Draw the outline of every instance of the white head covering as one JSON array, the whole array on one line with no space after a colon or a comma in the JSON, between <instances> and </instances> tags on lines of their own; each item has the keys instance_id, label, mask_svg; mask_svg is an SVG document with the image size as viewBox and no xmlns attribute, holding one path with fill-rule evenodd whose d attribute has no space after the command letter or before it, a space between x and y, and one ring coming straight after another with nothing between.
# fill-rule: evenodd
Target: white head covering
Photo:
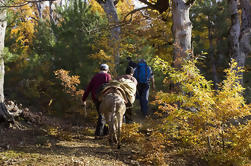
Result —
<instances>
[{"instance_id":1,"label":"white head covering","mask_svg":"<svg viewBox=\"0 0 251 166\"><path fill-rule=\"evenodd\" d=\"M138 62L147 62L143 59L139 59Z\"/></svg>"},{"instance_id":2,"label":"white head covering","mask_svg":"<svg viewBox=\"0 0 251 166\"><path fill-rule=\"evenodd\" d=\"M100 66L100 70L104 70L108 71L109 70L109 66L106 64L101 64Z\"/></svg>"}]
</instances>

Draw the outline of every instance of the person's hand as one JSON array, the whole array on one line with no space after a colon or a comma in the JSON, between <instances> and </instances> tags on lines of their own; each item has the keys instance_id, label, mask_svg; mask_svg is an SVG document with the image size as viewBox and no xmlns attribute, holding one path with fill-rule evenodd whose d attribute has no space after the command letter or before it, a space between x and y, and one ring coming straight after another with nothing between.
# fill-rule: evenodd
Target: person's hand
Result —
<instances>
[{"instance_id":1,"label":"person's hand","mask_svg":"<svg viewBox=\"0 0 251 166\"><path fill-rule=\"evenodd\" d=\"M156 89L155 84L153 84L152 87L153 87L153 91L157 90Z\"/></svg>"},{"instance_id":2,"label":"person's hand","mask_svg":"<svg viewBox=\"0 0 251 166\"><path fill-rule=\"evenodd\" d=\"M86 107L86 101L84 101L82 105L84 107Z\"/></svg>"},{"instance_id":3,"label":"person's hand","mask_svg":"<svg viewBox=\"0 0 251 166\"><path fill-rule=\"evenodd\" d=\"M86 102L85 100L82 105L83 109L84 118L88 117L87 116Z\"/></svg>"}]
</instances>

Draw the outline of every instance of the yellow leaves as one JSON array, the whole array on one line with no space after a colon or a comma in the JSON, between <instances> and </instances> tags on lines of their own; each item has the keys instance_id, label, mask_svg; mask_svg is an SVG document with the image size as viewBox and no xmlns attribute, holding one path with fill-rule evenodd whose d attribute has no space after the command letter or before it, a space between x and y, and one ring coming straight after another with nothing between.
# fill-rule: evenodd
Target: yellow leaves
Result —
<instances>
[{"instance_id":1,"label":"yellow leaves","mask_svg":"<svg viewBox=\"0 0 251 166\"><path fill-rule=\"evenodd\" d=\"M16 35L19 31L19 29L15 28L11 30L11 35Z\"/></svg>"},{"instance_id":2,"label":"yellow leaves","mask_svg":"<svg viewBox=\"0 0 251 166\"><path fill-rule=\"evenodd\" d=\"M162 133L158 132L152 132L151 135L140 144L141 146L141 153L142 155L140 159L137 160L142 161L146 163L146 165L150 165L148 164L155 165L165 165L163 149L166 147L162 145L165 143L165 137Z\"/></svg>"},{"instance_id":3,"label":"yellow leaves","mask_svg":"<svg viewBox=\"0 0 251 166\"><path fill-rule=\"evenodd\" d=\"M103 9L100 5L96 0L89 0L90 6L91 4L91 9L96 12L101 13L99 14L105 15L105 13Z\"/></svg>"},{"instance_id":4,"label":"yellow leaves","mask_svg":"<svg viewBox=\"0 0 251 166\"><path fill-rule=\"evenodd\" d=\"M29 45L31 44L33 37L34 32L34 28L36 23L37 22L32 19L37 19L36 15L35 14L35 10L32 5L27 5L17 8L10 8L10 12L17 16L17 17L14 23L15 26L12 28L10 33L12 38L16 40L16 44L14 44L13 48L17 47L22 48L22 52L23 54L27 54L27 52L29 49ZM16 0L15 3L24 3L24 0Z\"/></svg>"},{"instance_id":5,"label":"yellow leaves","mask_svg":"<svg viewBox=\"0 0 251 166\"><path fill-rule=\"evenodd\" d=\"M242 94L244 90L244 89L239 82L238 77L238 71L243 70L239 68L237 68L237 63L233 60L232 60L229 68L225 70L226 74L226 78L220 86L220 90L217 91L216 102L216 107L218 114L222 115L221 120L225 121L235 116L241 116L248 115L249 110L248 107L246 107L244 98Z\"/></svg>"},{"instance_id":6,"label":"yellow leaves","mask_svg":"<svg viewBox=\"0 0 251 166\"><path fill-rule=\"evenodd\" d=\"M212 83L204 78L199 71L195 64L196 61L188 61L183 65L181 70L174 70L169 64L157 57L155 60L155 67L169 76L165 78L165 83L173 82L178 84L178 91L170 93L159 92L156 98L156 101L159 105L158 109L168 112L168 117L162 120L163 124L162 127L168 131L167 135L171 138L177 139L194 148L203 149L208 149L208 139L211 139L211 145L214 151L219 151L221 152L223 144L221 137L224 137L224 144L233 148L223 152L224 155L229 157L230 153L237 158L237 156L245 155L249 148L249 145L251 141L251 131L250 122L246 125L228 126L224 125L232 119L238 119L248 115L250 115L250 105L246 105L242 95L243 87L239 84L237 75L238 73L237 63L233 61L231 63L229 69L226 69L226 78L220 86L219 90L215 91L211 89Z\"/></svg>"},{"instance_id":7,"label":"yellow leaves","mask_svg":"<svg viewBox=\"0 0 251 166\"><path fill-rule=\"evenodd\" d=\"M51 105L53 101L53 98L52 100L51 98L48 104L48 106L52 106Z\"/></svg>"},{"instance_id":8,"label":"yellow leaves","mask_svg":"<svg viewBox=\"0 0 251 166\"><path fill-rule=\"evenodd\" d=\"M68 141L72 140L72 136L70 132L68 131L64 131L58 128L59 127L53 128L55 127L51 127L47 129L47 131L48 135L56 137L61 140L68 140Z\"/></svg>"},{"instance_id":9,"label":"yellow leaves","mask_svg":"<svg viewBox=\"0 0 251 166\"><path fill-rule=\"evenodd\" d=\"M122 128L121 139L123 142L127 142L131 143L134 142L138 143L142 141L144 137L142 136L144 135L138 132L140 127L141 126L137 123L132 123L134 124L123 124Z\"/></svg>"},{"instance_id":10,"label":"yellow leaves","mask_svg":"<svg viewBox=\"0 0 251 166\"><path fill-rule=\"evenodd\" d=\"M80 83L79 76L69 76L69 71L68 71L61 69L60 70L54 71L54 73L57 79L59 79L61 81L61 85L65 88L65 92L72 95L73 96L81 96L83 93L82 89L81 91L77 90L77 87Z\"/></svg>"},{"instance_id":11,"label":"yellow leaves","mask_svg":"<svg viewBox=\"0 0 251 166\"><path fill-rule=\"evenodd\" d=\"M30 17L35 16L33 14L33 10L31 8L27 8L25 13L26 17Z\"/></svg>"},{"instance_id":12,"label":"yellow leaves","mask_svg":"<svg viewBox=\"0 0 251 166\"><path fill-rule=\"evenodd\" d=\"M107 55L104 50L101 50L97 53L93 54L92 53L89 57L96 60L100 62L104 62L108 64L109 66L111 71L114 69L115 65L114 61L114 57L115 56Z\"/></svg>"},{"instance_id":13,"label":"yellow leaves","mask_svg":"<svg viewBox=\"0 0 251 166\"><path fill-rule=\"evenodd\" d=\"M116 6L118 14L120 18L120 19L124 19L124 16L128 13L134 9L134 5L132 0L128 0L122 1L120 0ZM129 17L128 18L129 20Z\"/></svg>"},{"instance_id":14,"label":"yellow leaves","mask_svg":"<svg viewBox=\"0 0 251 166\"><path fill-rule=\"evenodd\" d=\"M16 41L18 42L23 40L21 39L25 38L23 36L18 36L20 37L17 37Z\"/></svg>"},{"instance_id":15,"label":"yellow leaves","mask_svg":"<svg viewBox=\"0 0 251 166\"><path fill-rule=\"evenodd\" d=\"M171 18L172 16L172 12L171 12L167 10L168 11L163 12L162 15L163 18Z\"/></svg>"}]
</instances>

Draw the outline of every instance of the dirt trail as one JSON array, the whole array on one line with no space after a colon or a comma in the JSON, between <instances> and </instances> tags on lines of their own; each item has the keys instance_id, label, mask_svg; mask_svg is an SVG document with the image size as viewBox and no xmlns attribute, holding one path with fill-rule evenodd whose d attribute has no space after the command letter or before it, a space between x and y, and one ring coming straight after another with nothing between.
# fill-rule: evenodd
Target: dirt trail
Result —
<instances>
[{"instance_id":1,"label":"dirt trail","mask_svg":"<svg viewBox=\"0 0 251 166\"><path fill-rule=\"evenodd\" d=\"M72 136L71 140L65 141L67 140L62 141L48 136L44 136L43 133L32 133L32 131L26 131L18 132L7 130L5 131L1 130L1 141L2 143L0 147L0 165L9 165L22 166L26 165L35 166L52 166L56 165L73 166L110 166L114 165L118 166L135 165L139 165L136 161L132 160L134 154L130 150L123 147L119 150L115 148L112 149L108 144L106 138L99 140L94 140L94 137L92 136L81 135L80 133L76 133Z\"/></svg>"},{"instance_id":2,"label":"dirt trail","mask_svg":"<svg viewBox=\"0 0 251 166\"><path fill-rule=\"evenodd\" d=\"M94 126L88 127L84 125L76 126L71 126L66 130L62 130L62 132L53 135L53 131L49 134L48 130L40 128L40 126L35 127L31 125L24 129L6 129L0 126L0 165L26 166L56 166L60 165L65 166L116 166L141 165L136 160L137 153L127 146L122 144L121 149L111 148L108 143L108 139L106 138L99 140L95 140L93 135L94 131ZM144 119L137 105L134 108L133 117L133 121L139 123L144 123ZM58 130L54 126L54 130Z\"/></svg>"}]
</instances>

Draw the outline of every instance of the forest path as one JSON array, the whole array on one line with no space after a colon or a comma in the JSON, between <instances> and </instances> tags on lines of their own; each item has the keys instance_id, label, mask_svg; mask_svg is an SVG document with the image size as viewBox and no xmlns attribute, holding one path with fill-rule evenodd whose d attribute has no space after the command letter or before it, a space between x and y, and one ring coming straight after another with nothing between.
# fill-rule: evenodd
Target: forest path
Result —
<instances>
[{"instance_id":1,"label":"forest path","mask_svg":"<svg viewBox=\"0 0 251 166\"><path fill-rule=\"evenodd\" d=\"M64 132L60 134L55 138L48 136L41 132L28 130L21 131L7 130L1 130L1 134L3 134L4 134L4 137L1 136L0 155L0 165L31 166L55 166L59 165L66 166L118 166L135 165L139 165L138 162L132 159L134 155L133 151L127 148L122 146L122 148L118 150L118 149L110 147L106 138L99 140L95 140L93 136L82 134L87 131L82 132L72 132L70 133ZM80 131L86 129L77 128ZM76 128L72 131L77 131Z\"/></svg>"},{"instance_id":2,"label":"forest path","mask_svg":"<svg viewBox=\"0 0 251 166\"><path fill-rule=\"evenodd\" d=\"M23 123L24 127L22 130L13 128L7 129L0 126L0 165L23 166L90 166L115 166L140 165L139 161L136 161L138 153L125 143L122 143L121 149L116 149L116 147L111 147L108 143L108 137L98 140L94 140L94 126L96 123L96 119L92 114L96 112L90 109L88 114L92 117L91 124L82 125L80 124L73 125L69 122L69 127L64 121L60 123L66 125L64 128L55 126L51 128L48 123L46 128L42 127L39 125L27 125L27 122ZM139 123L143 125L147 123L147 119L143 118L139 108L139 105L136 101L133 111L133 122ZM79 119L83 122L83 119Z\"/></svg>"},{"instance_id":3,"label":"forest path","mask_svg":"<svg viewBox=\"0 0 251 166\"><path fill-rule=\"evenodd\" d=\"M81 122L86 121L80 117L75 118L75 126L71 121L67 122L59 120L59 124L53 127L46 123L47 128L39 125L27 124L27 122L22 122L23 129L10 128L8 129L0 126L0 165L7 166L74 166L117 166L140 165L138 161L136 161L137 157L137 153L123 142L122 147L118 149L109 145L107 137L99 140L94 140L94 133L96 121L96 110L88 110L87 123L81 124ZM140 112L138 105L135 105L133 115L133 121L139 123L143 122L143 117ZM56 121L56 119L52 119L50 121ZM79 119L80 123L77 123Z\"/></svg>"}]
</instances>

